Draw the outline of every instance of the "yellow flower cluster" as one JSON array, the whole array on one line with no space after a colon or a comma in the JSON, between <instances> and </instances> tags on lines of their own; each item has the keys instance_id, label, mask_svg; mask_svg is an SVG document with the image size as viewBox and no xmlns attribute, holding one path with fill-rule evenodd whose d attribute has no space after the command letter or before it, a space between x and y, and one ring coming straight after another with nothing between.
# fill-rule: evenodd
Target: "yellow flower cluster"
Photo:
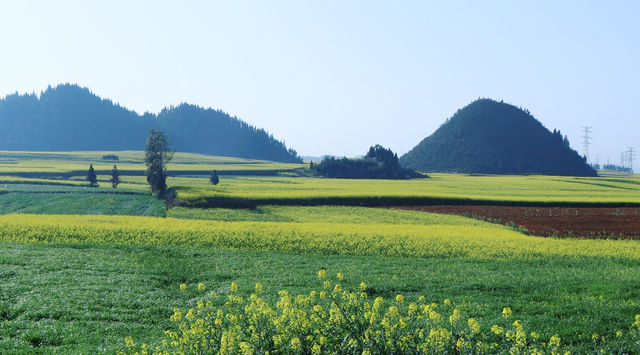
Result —
<instances>
[{"instance_id":1,"label":"yellow flower cluster","mask_svg":"<svg viewBox=\"0 0 640 355\"><path fill-rule=\"evenodd\" d=\"M255 285L256 292L245 298L239 295L238 285L233 283L223 305L216 308L211 298L198 301L197 307L184 310L175 308L171 319L178 329L166 331L166 339L151 352L159 354L194 354L198 353L227 354L278 354L282 353L339 354L347 353L358 354L418 353L439 354L569 354L558 335L545 338L536 332L527 332L521 320L509 320L513 313L508 307L503 310L503 325L484 326L474 318L468 318L447 299L447 304L427 303L425 297L421 297L417 303L409 302L400 295L388 305L381 296L371 300L368 296L365 282L353 290L344 290L340 283L324 280L321 289L293 297L288 291L280 291L275 306L260 297L262 284ZM630 330L619 336L629 336L631 344L640 339L640 314ZM125 341L126 353L142 353L142 349L149 351L148 345L137 346L130 336ZM321 279L326 278L326 270L318 273Z\"/></svg>"}]
</instances>

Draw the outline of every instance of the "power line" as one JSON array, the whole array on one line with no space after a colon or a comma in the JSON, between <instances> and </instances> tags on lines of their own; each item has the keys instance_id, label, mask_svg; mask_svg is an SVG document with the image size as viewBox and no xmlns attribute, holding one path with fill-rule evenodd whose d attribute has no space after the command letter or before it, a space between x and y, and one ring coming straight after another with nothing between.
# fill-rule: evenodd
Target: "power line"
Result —
<instances>
[{"instance_id":1,"label":"power line","mask_svg":"<svg viewBox=\"0 0 640 355\"><path fill-rule=\"evenodd\" d=\"M626 156L628 160L628 166L630 170L630 173L633 174L633 162L635 159L635 152L633 147L629 147L626 153Z\"/></svg>"},{"instance_id":2,"label":"power line","mask_svg":"<svg viewBox=\"0 0 640 355\"><path fill-rule=\"evenodd\" d=\"M584 126L582 127L583 133L583 149L584 155L588 162L590 161L589 152L589 147L592 142L591 131L593 127L588 126Z\"/></svg>"}]
</instances>

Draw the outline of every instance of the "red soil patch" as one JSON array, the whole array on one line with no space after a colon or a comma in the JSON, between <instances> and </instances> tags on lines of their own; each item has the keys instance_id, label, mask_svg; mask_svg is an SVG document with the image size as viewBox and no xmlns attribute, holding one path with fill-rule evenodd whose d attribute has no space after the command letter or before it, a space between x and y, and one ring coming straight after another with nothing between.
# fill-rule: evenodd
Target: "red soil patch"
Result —
<instances>
[{"instance_id":1,"label":"red soil patch","mask_svg":"<svg viewBox=\"0 0 640 355\"><path fill-rule=\"evenodd\" d=\"M498 206L399 206L394 208L446 214L450 214L485 218L505 224L512 223L527 228L531 234L542 236L548 236L594 238L640 239L640 208L577 208L555 207L520 207Z\"/></svg>"}]
</instances>

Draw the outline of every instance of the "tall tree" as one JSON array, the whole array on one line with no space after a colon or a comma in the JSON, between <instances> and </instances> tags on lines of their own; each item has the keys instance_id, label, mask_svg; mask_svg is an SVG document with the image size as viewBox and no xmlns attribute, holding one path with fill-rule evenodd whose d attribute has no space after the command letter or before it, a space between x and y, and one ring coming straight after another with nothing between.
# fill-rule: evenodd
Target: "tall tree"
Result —
<instances>
[{"instance_id":1,"label":"tall tree","mask_svg":"<svg viewBox=\"0 0 640 355\"><path fill-rule=\"evenodd\" d=\"M214 169L210 177L210 183L214 185L217 185L219 182L219 178L217 173L215 169Z\"/></svg>"},{"instance_id":2,"label":"tall tree","mask_svg":"<svg viewBox=\"0 0 640 355\"><path fill-rule=\"evenodd\" d=\"M112 187L115 189L120 182L119 176L120 176L119 170L118 172L116 165L114 165L111 174L111 179Z\"/></svg>"},{"instance_id":3,"label":"tall tree","mask_svg":"<svg viewBox=\"0 0 640 355\"><path fill-rule=\"evenodd\" d=\"M97 176L92 164L90 164L90 167L88 171L87 179L88 183L89 181L90 187L98 187Z\"/></svg>"},{"instance_id":4,"label":"tall tree","mask_svg":"<svg viewBox=\"0 0 640 355\"><path fill-rule=\"evenodd\" d=\"M152 193L161 198L165 197L166 191L166 164L173 158L173 153L169 149L169 143L168 139L163 132L157 129L151 129L149 132L149 136L146 142L145 159L145 163L147 167L146 174L145 173L148 183L150 184Z\"/></svg>"}]
</instances>

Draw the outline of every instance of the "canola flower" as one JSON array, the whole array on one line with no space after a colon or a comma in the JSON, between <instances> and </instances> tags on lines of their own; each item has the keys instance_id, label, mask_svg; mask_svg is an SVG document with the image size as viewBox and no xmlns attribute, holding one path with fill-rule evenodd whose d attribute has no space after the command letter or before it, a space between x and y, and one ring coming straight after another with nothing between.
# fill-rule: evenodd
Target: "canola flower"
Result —
<instances>
[{"instance_id":1,"label":"canola flower","mask_svg":"<svg viewBox=\"0 0 640 355\"><path fill-rule=\"evenodd\" d=\"M503 324L483 325L477 320L465 315L449 300L440 304L427 302L423 295L417 303L404 300L388 303L381 297L369 299L364 281L354 290L344 289L338 279L327 287L324 280L319 290L295 296L284 290L278 292L278 300L273 304L261 298L262 284L255 284L256 291L247 298L240 296L237 284L229 288L231 292L221 306L214 307L217 295L204 293L194 308L174 309L170 319L176 327L166 331L162 343L151 346L129 337L125 338L122 354L359 354L387 354L392 353L425 354L538 354L571 355L568 349L557 334L546 337L537 332L528 332L523 322L517 319L510 321L514 314L509 307L503 311ZM595 334L597 353L637 353L640 349L640 314L629 329L617 331L616 337L625 339L624 348L609 348L607 343ZM321 280L326 278L325 272L317 273Z\"/></svg>"},{"instance_id":2,"label":"canola flower","mask_svg":"<svg viewBox=\"0 0 640 355\"><path fill-rule=\"evenodd\" d=\"M430 225L427 229L424 225L361 224L339 223L239 222L223 222L166 218L123 216L59 215L27 215L15 214L0 216L0 241L23 242L45 242L125 244L130 245L166 245L203 248L259 250L273 250L317 254L364 255L394 257L469 257L483 260L542 259L559 257L580 258L594 257L633 260L640 260L640 242L632 240L582 240L556 239L526 236L502 226L486 223L479 223L461 217L449 216L452 223L469 223L473 224Z\"/></svg>"},{"instance_id":3,"label":"canola flower","mask_svg":"<svg viewBox=\"0 0 640 355\"><path fill-rule=\"evenodd\" d=\"M68 172L82 170L86 170L88 162L98 160L102 155L114 153L107 151L93 151L91 152L39 152L35 154L31 152L10 152L14 159L10 162L4 161L0 163L0 168L7 172ZM213 156L205 156L193 153L176 152L172 161L168 165L168 169L173 171L188 170L194 170L194 162L202 170L211 170L219 168L219 164L224 164L224 170L289 170L305 166L301 164L285 163L231 157ZM123 170L144 171L144 151L128 151L116 153L120 160L118 167L122 166ZM94 162L95 170L108 170L112 168L112 163ZM204 183L205 179L199 179L171 178L179 182L195 180ZM139 181L145 181L143 176ZM135 178L133 175L127 178Z\"/></svg>"},{"instance_id":4,"label":"canola flower","mask_svg":"<svg viewBox=\"0 0 640 355\"><path fill-rule=\"evenodd\" d=\"M460 174L437 174L429 174L430 179L393 180L386 181L363 179L332 179L289 177L243 177L226 181L228 189L222 190L213 187L203 181L196 183L183 179L177 180L171 184L175 189L178 198L187 204L197 205L201 203L206 205L206 199L242 199L260 204L276 204L280 201L313 200L331 201L342 200L362 201L384 198L411 199L431 198L499 201L554 202L611 202L615 203L628 202L635 203L640 202L636 178L603 178L536 176L467 176ZM376 192L375 197L371 195L372 190Z\"/></svg>"}]
</instances>

